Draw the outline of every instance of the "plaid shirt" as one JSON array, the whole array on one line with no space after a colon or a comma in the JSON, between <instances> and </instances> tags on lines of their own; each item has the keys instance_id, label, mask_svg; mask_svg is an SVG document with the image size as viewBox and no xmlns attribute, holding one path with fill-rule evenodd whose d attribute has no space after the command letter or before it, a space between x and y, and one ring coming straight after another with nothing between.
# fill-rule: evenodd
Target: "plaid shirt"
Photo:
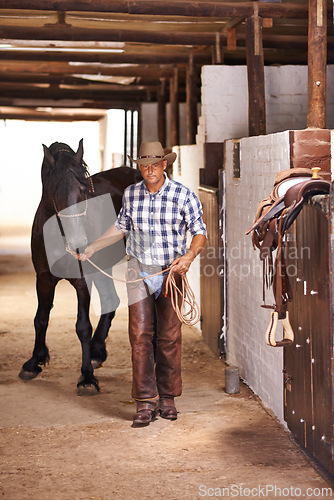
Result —
<instances>
[{"instance_id":1,"label":"plaid shirt","mask_svg":"<svg viewBox=\"0 0 334 500\"><path fill-rule=\"evenodd\" d=\"M137 259L143 264L163 266L168 265L178 256L185 254L187 250L186 246L187 230L193 236L200 234L206 235L206 227L202 220L202 208L199 200L193 192L178 182L171 180L165 175L165 181L157 193L149 193L144 181L130 186L124 191L122 207L115 225L118 230L128 234L126 246L128 255Z\"/></svg>"}]
</instances>

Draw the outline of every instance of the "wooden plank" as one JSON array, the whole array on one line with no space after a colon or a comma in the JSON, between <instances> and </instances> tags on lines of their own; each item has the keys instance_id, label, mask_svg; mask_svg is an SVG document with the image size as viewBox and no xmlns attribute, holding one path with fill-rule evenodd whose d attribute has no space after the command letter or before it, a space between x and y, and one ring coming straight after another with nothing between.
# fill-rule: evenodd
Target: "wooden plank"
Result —
<instances>
[{"instance_id":1,"label":"wooden plank","mask_svg":"<svg viewBox=\"0 0 334 500\"><path fill-rule=\"evenodd\" d=\"M227 30L227 50L231 51L236 50L237 46L236 28L231 28Z\"/></svg>"},{"instance_id":2,"label":"wooden plank","mask_svg":"<svg viewBox=\"0 0 334 500\"><path fill-rule=\"evenodd\" d=\"M309 232L312 232L313 247L312 252L312 267L313 271L311 315L312 341L312 355L310 364L312 368L312 405L314 422L313 423L313 444L312 453L332 474L334 471L333 457L330 449L333 443L332 383L331 362L332 342L332 334L330 326L330 318L331 314L330 303L329 240L328 234L329 226L327 215L318 207L310 205L305 207L304 218Z\"/></svg>"},{"instance_id":3,"label":"wooden plank","mask_svg":"<svg viewBox=\"0 0 334 500\"><path fill-rule=\"evenodd\" d=\"M204 168L200 169L201 179L201 184L208 186L217 188L219 183L219 170L223 168L224 154L224 147L223 143L219 142L220 143L204 143Z\"/></svg>"},{"instance_id":4,"label":"wooden plank","mask_svg":"<svg viewBox=\"0 0 334 500\"><path fill-rule=\"evenodd\" d=\"M292 288L293 302L289 304L289 312L290 320L295 336L295 340L292 345L284 349L285 401L285 418L289 428L293 434L301 444L305 445L307 441L305 429L309 418L309 411L310 390L305 388L310 387L309 378L306 372L305 365L305 359L309 359L309 344L306 343L306 338L309 334L308 310L303 305L303 283L304 269L302 260L298 258L297 250L303 245L303 234L302 227L297 228L296 221L289 231L285 251L287 270Z\"/></svg>"},{"instance_id":5,"label":"wooden plank","mask_svg":"<svg viewBox=\"0 0 334 500\"><path fill-rule=\"evenodd\" d=\"M295 335L294 345L284 348L285 390L285 418L289 428L298 441L332 474L334 470L332 450L333 442L333 362L332 358L333 336L331 325L330 286L330 269L329 232L330 226L327 213L329 202L328 197L324 196L321 208L319 201L305 205L288 233L287 246L288 251L293 299L289 306L290 321ZM292 269L298 270L294 276Z\"/></svg>"},{"instance_id":6,"label":"wooden plank","mask_svg":"<svg viewBox=\"0 0 334 500\"><path fill-rule=\"evenodd\" d=\"M307 127L322 128L326 128L326 76L327 54L327 13L325 0L309 0L309 19L308 42L308 99L307 122Z\"/></svg>"},{"instance_id":7,"label":"wooden plank","mask_svg":"<svg viewBox=\"0 0 334 500\"><path fill-rule=\"evenodd\" d=\"M263 28L272 28L273 26L273 19L271 18L263 18Z\"/></svg>"},{"instance_id":8,"label":"wooden plank","mask_svg":"<svg viewBox=\"0 0 334 500\"><path fill-rule=\"evenodd\" d=\"M265 99L264 64L262 41L262 20L256 13L246 20L246 44L247 66L248 81L249 103L249 114L248 118L249 124L249 135L252 136L266 134L266 122Z\"/></svg>"},{"instance_id":9,"label":"wooden plank","mask_svg":"<svg viewBox=\"0 0 334 500\"><path fill-rule=\"evenodd\" d=\"M173 33L161 31L127 30L95 29L76 27L72 27L64 28L57 25L51 25L42 27L26 26L8 26L2 25L0 28L0 37L5 39L30 40L86 41L125 42L130 42L181 45L215 45L216 41L216 33L202 33L198 32L186 33Z\"/></svg>"},{"instance_id":10,"label":"wooden plank","mask_svg":"<svg viewBox=\"0 0 334 500\"><path fill-rule=\"evenodd\" d=\"M186 82L186 112L187 134L187 143L188 145L196 143L197 123L198 121L197 112L197 77L194 66L193 57L191 54L187 67Z\"/></svg>"},{"instance_id":11,"label":"wooden plank","mask_svg":"<svg viewBox=\"0 0 334 500\"><path fill-rule=\"evenodd\" d=\"M159 88L157 92L158 112L158 139L164 148L166 144L166 80L162 77Z\"/></svg>"},{"instance_id":12,"label":"wooden plank","mask_svg":"<svg viewBox=\"0 0 334 500\"><path fill-rule=\"evenodd\" d=\"M1 73L23 73L26 75L33 73L40 74L57 74L57 73L70 75L71 74L82 74L118 76L148 78L152 80L163 78L169 78L175 75L172 69L148 65L141 66L128 66L124 67L110 66L97 62L94 64L81 64L78 66L67 63L69 62L45 61L32 61L29 65L25 62L11 61L6 61L0 60ZM184 71L181 71L182 78L184 78Z\"/></svg>"},{"instance_id":13,"label":"wooden plank","mask_svg":"<svg viewBox=\"0 0 334 500\"><path fill-rule=\"evenodd\" d=\"M203 219L207 226L208 238L206 246L201 253L200 267L201 271L200 293L201 297L201 312L202 320L201 325L203 338L214 353L218 356L220 355L221 314L222 303L221 294L221 286L219 272L219 233L218 210L218 189L201 186L199 188L199 195L203 208Z\"/></svg>"},{"instance_id":14,"label":"wooden plank","mask_svg":"<svg viewBox=\"0 0 334 500\"><path fill-rule=\"evenodd\" d=\"M178 83L178 69L176 66L174 69L174 76L170 80L170 96L171 118L170 145L172 147L179 144L179 106Z\"/></svg>"},{"instance_id":15,"label":"wooden plank","mask_svg":"<svg viewBox=\"0 0 334 500\"><path fill-rule=\"evenodd\" d=\"M155 51L151 48L149 53L142 50L141 53L98 53L92 52L86 53L84 52L67 54L55 51L50 52L42 50L40 51L33 51L25 50L23 53L20 49L12 50L0 50L0 60L21 61L52 61L65 62L70 59L73 62L79 62L94 63L98 61L102 64L158 64L156 65L166 64L187 63L189 58L189 53L176 53L172 46L169 53L162 53L157 47ZM194 59L197 64L209 64L212 57L205 54L196 53L194 55Z\"/></svg>"},{"instance_id":16,"label":"wooden plank","mask_svg":"<svg viewBox=\"0 0 334 500\"><path fill-rule=\"evenodd\" d=\"M216 45L216 32L170 32L147 30L117 30L75 27L68 28L50 27L16 26L2 25L0 28L0 38L17 40L21 41L21 45L26 40L38 41L51 40L73 42L88 42L92 40L100 42L135 43L161 44L168 45ZM307 49L308 40L307 35L285 35L266 33L262 35L264 47L281 49L286 48L291 50L292 46L297 49ZM241 31L238 35L238 47L244 47L246 43L244 34ZM226 44L228 30L223 30L219 35L221 44ZM328 36L328 47L330 50L333 46L333 36ZM7 53L15 53L13 49Z\"/></svg>"},{"instance_id":17,"label":"wooden plank","mask_svg":"<svg viewBox=\"0 0 334 500\"><path fill-rule=\"evenodd\" d=\"M10 9L35 10L99 12L150 15L157 15L203 17L248 17L252 15L254 2L208 2L204 1L194 2L192 0L186 1L167 1L163 0L157 1L153 0L137 1L115 0L10 0ZM263 17L291 18L300 19L307 19L307 5L290 3L278 4L266 4L259 3L259 14ZM9 9L8 0L0 0L0 9Z\"/></svg>"}]
</instances>

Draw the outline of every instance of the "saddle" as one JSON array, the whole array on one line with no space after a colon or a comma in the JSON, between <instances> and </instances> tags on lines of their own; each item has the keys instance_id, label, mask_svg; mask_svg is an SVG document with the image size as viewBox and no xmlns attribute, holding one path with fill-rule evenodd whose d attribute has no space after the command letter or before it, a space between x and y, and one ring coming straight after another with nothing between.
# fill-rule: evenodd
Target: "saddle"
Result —
<instances>
[{"instance_id":1,"label":"saddle","mask_svg":"<svg viewBox=\"0 0 334 500\"><path fill-rule=\"evenodd\" d=\"M292 293L288 274L286 268L284 250L282 243L285 234L299 214L303 206L311 196L321 194L328 194L330 189L330 183L319 176L319 168L294 168L282 171L277 174L271 194L259 203L256 214L254 223L245 234L252 234L252 241L254 249L260 249L260 259L263 263L263 303L262 307L272 309L270 322L266 332L265 339L267 344L273 347L284 347L292 344L294 340L294 333L289 320L288 304L292 299ZM274 305L266 305L265 290L272 286L275 301ZM283 327L283 338L276 342L276 331L279 319ZM276 250L275 260L273 255Z\"/></svg>"}]
</instances>

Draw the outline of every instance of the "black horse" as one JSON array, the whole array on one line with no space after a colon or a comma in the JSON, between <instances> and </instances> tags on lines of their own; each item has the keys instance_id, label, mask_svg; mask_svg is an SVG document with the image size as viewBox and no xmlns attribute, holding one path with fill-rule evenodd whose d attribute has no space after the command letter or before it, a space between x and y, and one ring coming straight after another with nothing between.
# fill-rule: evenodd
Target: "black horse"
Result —
<instances>
[{"instance_id":1,"label":"black horse","mask_svg":"<svg viewBox=\"0 0 334 500\"><path fill-rule=\"evenodd\" d=\"M77 385L79 395L96 394L99 390L98 382L94 374L94 369L102 364L108 356L105 343L119 300L112 280L97 271L89 263L76 260L66 250L67 245L76 252L83 251L87 244L101 235L113 222L121 207L123 191L129 185L139 181L141 177L139 171L128 167L121 167L101 172L90 177L86 165L83 160L83 141L81 140L76 154L67 144L55 142L48 148L43 145L44 155L42 166L42 196L33 223L31 239L32 260L37 276L37 285L38 307L34 321L35 331L35 343L32 356L23 366L19 375L22 380L30 380L36 377L42 370L41 366L49 362L50 358L46 342L46 333L57 283L63 278L67 279L76 290L78 303L76 331L82 346L82 357L81 376ZM113 265L124 256L124 243L120 242L97 253L95 259L99 266L111 273ZM101 316L93 336L89 313L92 282L99 293L101 306Z\"/></svg>"}]
</instances>

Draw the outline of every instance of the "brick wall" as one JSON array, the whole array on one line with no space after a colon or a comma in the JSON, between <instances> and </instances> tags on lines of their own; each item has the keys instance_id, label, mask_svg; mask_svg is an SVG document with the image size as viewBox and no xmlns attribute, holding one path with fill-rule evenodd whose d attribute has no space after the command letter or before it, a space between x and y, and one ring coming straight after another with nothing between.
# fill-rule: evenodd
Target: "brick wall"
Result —
<instances>
[{"instance_id":1,"label":"brick wall","mask_svg":"<svg viewBox=\"0 0 334 500\"><path fill-rule=\"evenodd\" d=\"M268 407L272 409L279 419L283 421L283 383L282 379L283 357L283 349L268 347L265 342L265 334L270 317L270 311L261 308L262 300L262 265L259 259L258 251L253 250L250 235L246 236L245 231L252 225L258 202L271 192L276 173L290 167L289 148L289 131L276 134L240 139L240 179L234 179L232 161L233 141L226 141L225 170L226 196L226 225L228 309L228 330L227 334L228 362L239 367L240 375ZM268 292L266 300L273 304L272 294Z\"/></svg>"}]
</instances>

